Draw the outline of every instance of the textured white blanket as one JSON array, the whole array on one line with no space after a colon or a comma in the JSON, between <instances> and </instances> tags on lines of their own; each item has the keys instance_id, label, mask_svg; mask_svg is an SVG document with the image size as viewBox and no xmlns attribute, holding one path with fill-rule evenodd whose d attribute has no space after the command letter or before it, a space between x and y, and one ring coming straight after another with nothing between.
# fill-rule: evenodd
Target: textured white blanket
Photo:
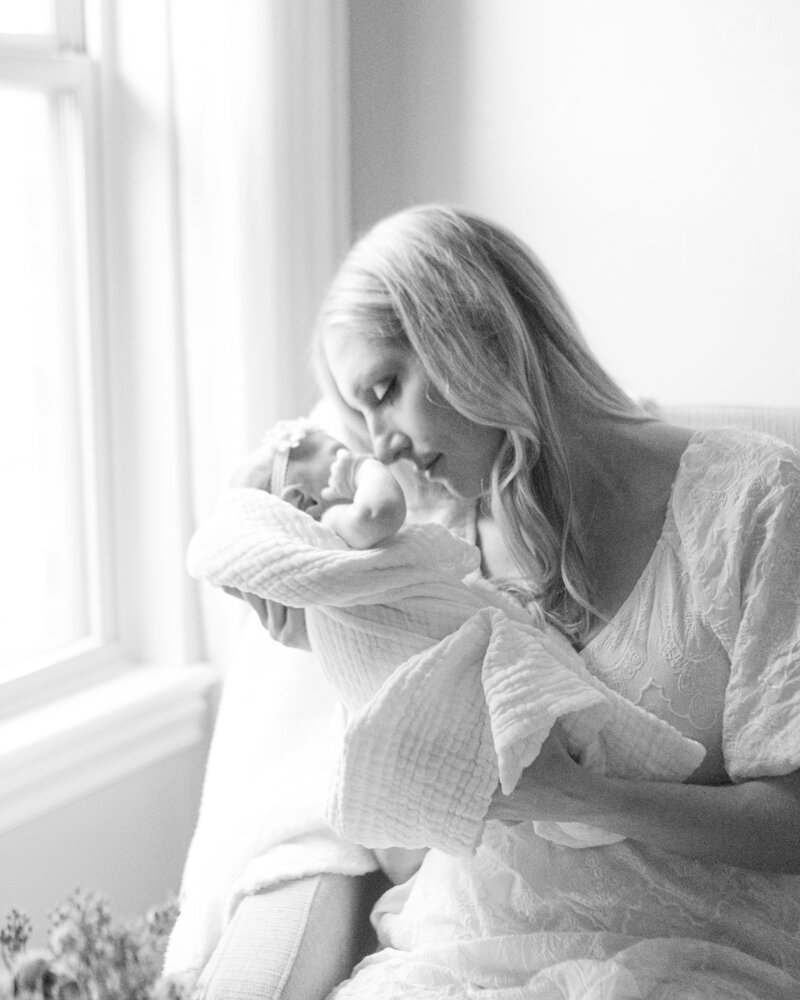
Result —
<instances>
[{"instance_id":1,"label":"textured white blanket","mask_svg":"<svg viewBox=\"0 0 800 1000\"><path fill-rule=\"evenodd\" d=\"M698 765L705 750L667 724L623 699L592 677L570 645L552 629L533 626L529 613L510 597L478 578L479 552L435 523L408 527L382 547L358 552L306 515L263 491L242 488L225 493L214 515L200 527L189 545L189 572L218 586L228 586L306 609L309 637L323 669L339 692L350 716L343 750L330 792L326 819L346 839L370 847L436 847L452 853L471 853L479 843L491 797L500 781L506 795L513 790L523 769L535 758L556 719L560 719L572 751L585 765L622 777L683 781ZM621 839L574 824L536 824L539 834L577 847Z\"/></svg>"}]
</instances>

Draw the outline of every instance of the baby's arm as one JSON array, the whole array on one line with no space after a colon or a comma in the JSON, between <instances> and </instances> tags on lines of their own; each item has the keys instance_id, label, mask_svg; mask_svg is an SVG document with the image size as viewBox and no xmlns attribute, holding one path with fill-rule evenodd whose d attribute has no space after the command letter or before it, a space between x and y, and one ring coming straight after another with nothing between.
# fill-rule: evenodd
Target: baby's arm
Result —
<instances>
[{"instance_id":1,"label":"baby's arm","mask_svg":"<svg viewBox=\"0 0 800 1000\"><path fill-rule=\"evenodd\" d=\"M363 549L371 547L393 536L404 523L406 516L406 501L400 485L384 465L369 456L354 456L343 448L338 454L331 470L330 484L323 492L323 499L332 502L332 506L325 510L320 519L322 523L334 531L353 548Z\"/></svg>"}]
</instances>

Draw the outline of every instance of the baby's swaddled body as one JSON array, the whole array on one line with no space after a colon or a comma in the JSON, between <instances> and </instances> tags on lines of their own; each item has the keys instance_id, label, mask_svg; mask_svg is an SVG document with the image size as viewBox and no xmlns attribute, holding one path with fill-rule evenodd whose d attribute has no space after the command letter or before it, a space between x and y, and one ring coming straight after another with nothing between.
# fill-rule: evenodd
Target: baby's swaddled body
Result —
<instances>
[{"instance_id":1,"label":"baby's swaddled body","mask_svg":"<svg viewBox=\"0 0 800 1000\"><path fill-rule=\"evenodd\" d=\"M438 847L452 853L471 853L480 841L487 809L499 782L508 795L558 719L572 751L585 764L624 777L683 780L697 767L705 751L667 724L624 700L591 676L567 641L513 598L480 578L478 549L436 524L407 526L379 547L352 550L331 530L280 499L257 489L234 489L224 496L215 514L195 533L187 556L191 573L215 583L306 609L309 638L325 672L338 691L348 713L348 726L328 805L327 819L342 836L369 847ZM576 846L611 842L621 838L575 824L536 824L539 834Z\"/></svg>"}]
</instances>

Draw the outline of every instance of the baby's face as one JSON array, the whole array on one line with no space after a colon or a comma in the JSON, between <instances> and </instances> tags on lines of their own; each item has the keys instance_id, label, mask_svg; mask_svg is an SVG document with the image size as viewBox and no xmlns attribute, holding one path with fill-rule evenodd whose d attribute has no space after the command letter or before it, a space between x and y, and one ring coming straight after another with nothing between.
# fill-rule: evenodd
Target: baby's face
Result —
<instances>
[{"instance_id":1,"label":"baby's face","mask_svg":"<svg viewBox=\"0 0 800 1000\"><path fill-rule=\"evenodd\" d=\"M341 442L322 431L311 431L290 454L286 480L285 500L304 510L322 503L321 491L328 483L331 467L337 451L344 446Z\"/></svg>"}]
</instances>

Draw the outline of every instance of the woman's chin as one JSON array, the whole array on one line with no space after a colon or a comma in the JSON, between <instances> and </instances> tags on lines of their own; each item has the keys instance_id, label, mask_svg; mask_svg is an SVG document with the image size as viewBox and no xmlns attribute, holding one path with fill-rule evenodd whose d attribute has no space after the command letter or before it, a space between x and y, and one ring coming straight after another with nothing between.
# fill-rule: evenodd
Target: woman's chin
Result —
<instances>
[{"instance_id":1,"label":"woman's chin","mask_svg":"<svg viewBox=\"0 0 800 1000\"><path fill-rule=\"evenodd\" d=\"M465 502L476 502L482 499L486 495L486 491L479 486L456 481L452 481L445 477L429 480L437 485L453 498Z\"/></svg>"}]
</instances>

